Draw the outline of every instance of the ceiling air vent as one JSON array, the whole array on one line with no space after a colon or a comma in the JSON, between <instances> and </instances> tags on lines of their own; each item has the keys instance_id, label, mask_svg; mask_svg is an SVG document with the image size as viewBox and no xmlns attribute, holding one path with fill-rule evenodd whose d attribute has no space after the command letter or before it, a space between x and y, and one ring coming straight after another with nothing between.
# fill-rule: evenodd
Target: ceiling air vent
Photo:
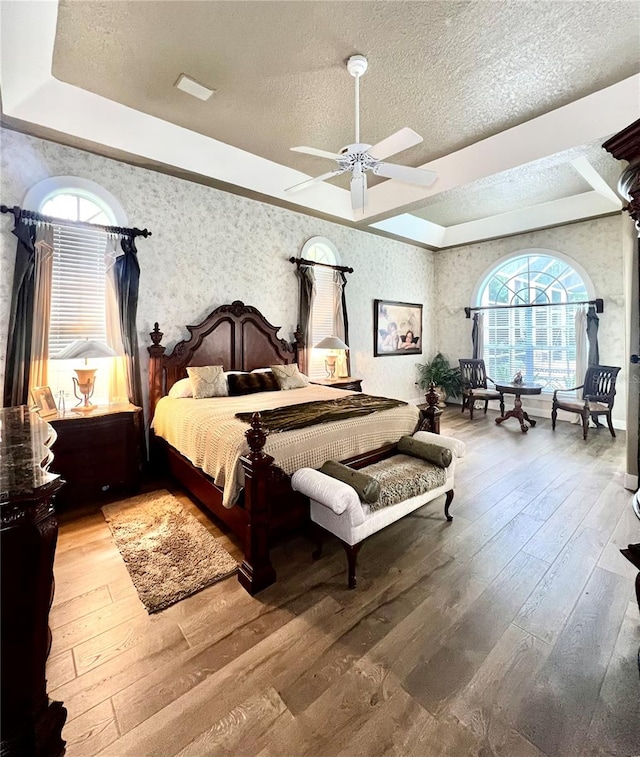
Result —
<instances>
[{"instance_id":1,"label":"ceiling air vent","mask_svg":"<svg viewBox=\"0 0 640 757\"><path fill-rule=\"evenodd\" d=\"M199 99L204 101L208 100L215 90L209 88L201 84L185 74L183 72L179 77L174 86L183 91Z\"/></svg>"}]
</instances>

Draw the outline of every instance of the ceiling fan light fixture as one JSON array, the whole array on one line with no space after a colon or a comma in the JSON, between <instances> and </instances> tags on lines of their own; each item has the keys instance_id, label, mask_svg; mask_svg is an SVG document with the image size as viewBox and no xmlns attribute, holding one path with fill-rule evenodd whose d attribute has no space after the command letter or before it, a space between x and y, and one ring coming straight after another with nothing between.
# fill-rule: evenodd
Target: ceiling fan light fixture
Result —
<instances>
[{"instance_id":1,"label":"ceiling fan light fixture","mask_svg":"<svg viewBox=\"0 0 640 757\"><path fill-rule=\"evenodd\" d=\"M215 90L208 87L198 82L182 72L174 86L184 92L203 101L207 101L215 91Z\"/></svg>"}]
</instances>

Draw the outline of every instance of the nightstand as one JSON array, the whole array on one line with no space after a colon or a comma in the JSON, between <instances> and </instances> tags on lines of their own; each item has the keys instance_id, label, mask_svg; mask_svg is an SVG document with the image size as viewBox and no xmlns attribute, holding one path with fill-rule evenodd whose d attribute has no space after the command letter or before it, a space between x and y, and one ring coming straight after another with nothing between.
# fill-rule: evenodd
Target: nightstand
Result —
<instances>
[{"instance_id":1,"label":"nightstand","mask_svg":"<svg viewBox=\"0 0 640 757\"><path fill-rule=\"evenodd\" d=\"M346 390L362 392L362 386L361 388L362 379L351 377L346 377L340 378L336 377L332 378L309 380L311 384L326 386Z\"/></svg>"},{"instance_id":2,"label":"nightstand","mask_svg":"<svg viewBox=\"0 0 640 757\"><path fill-rule=\"evenodd\" d=\"M122 492L133 493L139 488L141 474L143 421L142 409L130 404L100 406L90 413L78 413L71 410L46 419L55 428L58 437L52 448L54 459L51 468L66 481L66 485L61 491L57 501L61 505L92 502Z\"/></svg>"}]
</instances>

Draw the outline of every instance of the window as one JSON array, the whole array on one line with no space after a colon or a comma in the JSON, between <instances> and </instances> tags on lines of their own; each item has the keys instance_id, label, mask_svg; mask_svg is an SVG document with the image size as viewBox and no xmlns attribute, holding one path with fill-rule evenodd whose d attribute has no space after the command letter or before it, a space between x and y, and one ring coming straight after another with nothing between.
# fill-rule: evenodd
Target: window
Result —
<instances>
[{"instance_id":1,"label":"window","mask_svg":"<svg viewBox=\"0 0 640 757\"><path fill-rule=\"evenodd\" d=\"M477 306L500 305L548 305L544 307L526 307L485 310L484 315L484 346L483 355L489 376L498 381L510 381L517 371L522 371L526 380L544 385L543 392L576 384L576 346L575 315L579 306L570 304L591 299L584 279L573 266L559 257L541 253L520 255L503 262L488 275L478 291Z\"/></svg>"},{"instance_id":2,"label":"window","mask_svg":"<svg viewBox=\"0 0 640 757\"><path fill-rule=\"evenodd\" d=\"M77 339L86 338L106 342L105 301L105 255L108 235L102 231L55 224L54 229L54 241L49 338L49 357L53 358L63 349ZM46 215L73 221L84 221L106 225L115 223L94 200L63 190L43 203L40 210Z\"/></svg>"},{"instance_id":3,"label":"window","mask_svg":"<svg viewBox=\"0 0 640 757\"><path fill-rule=\"evenodd\" d=\"M82 338L107 342L106 264L105 260L109 239L106 233L96 229L76 227L62 223L53 224L53 256L51 274L50 313L48 348L47 381L55 395L62 389L71 400L73 369L79 367L80 360L56 360L55 356L75 340ZM104 225L124 225L126 219L117 201L98 185L88 181L71 177L60 177L39 182L28 194L24 205L36 206L43 215L71 221L80 221ZM91 363L99 368L93 402L102 405L112 399L114 385L109 376L115 368L113 359L92 359Z\"/></svg>"},{"instance_id":4,"label":"window","mask_svg":"<svg viewBox=\"0 0 640 757\"><path fill-rule=\"evenodd\" d=\"M334 277L334 270L323 266L314 266L316 289L312 315L312 338L309 347L313 347L326 337L335 335L335 329L334 320L336 311ZM301 253L301 258L331 265L340 265L338 252L329 240L315 236L305 244ZM318 379L327 377L324 354L311 349L309 361L307 368L310 378Z\"/></svg>"}]
</instances>

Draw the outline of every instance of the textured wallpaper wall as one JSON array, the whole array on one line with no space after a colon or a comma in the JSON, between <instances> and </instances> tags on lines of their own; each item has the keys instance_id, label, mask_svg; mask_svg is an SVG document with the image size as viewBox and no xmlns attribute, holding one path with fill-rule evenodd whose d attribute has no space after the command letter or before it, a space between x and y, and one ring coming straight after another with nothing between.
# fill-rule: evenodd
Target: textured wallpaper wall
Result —
<instances>
[{"instance_id":1,"label":"textured wallpaper wall","mask_svg":"<svg viewBox=\"0 0 640 757\"><path fill-rule=\"evenodd\" d=\"M338 247L343 263L356 269L348 278L347 299L349 312L352 374L363 378L365 391L406 399L419 398L415 383L415 366L421 356L373 357L373 300L377 298L424 303L424 359L433 353L433 320L432 309L434 286L433 253L419 248L154 172L7 130L1 130L1 198L4 205L21 205L26 192L37 182L51 176L73 175L98 182L118 199L127 214L130 225L149 228L154 236L137 241L141 271L141 286L138 319L141 354L146 372L148 333L157 319L165 334L164 343L169 347L189 334L179 326L197 323L213 308L237 298L260 309L273 324L282 326L280 336L290 340L296 325L298 301L297 279L288 258L297 255L306 240L315 235L327 236ZM11 216L0 216L0 381L4 375L8 315L15 248Z\"/></svg>"},{"instance_id":2,"label":"textured wallpaper wall","mask_svg":"<svg viewBox=\"0 0 640 757\"><path fill-rule=\"evenodd\" d=\"M435 301L436 341L438 348L450 359L457 362L458 358L471 356L471 320L466 320L463 308L471 305L475 286L486 272L503 257L531 248L542 248L563 253L583 267L595 286L596 296L605 299L605 312L600 315L599 342L601 364L622 366L614 410L616 425L623 426L626 412L626 378L623 243L624 225L620 214L603 218L455 248L436 253L435 259L436 293ZM531 406L537 404L533 397L529 402ZM549 411L546 407L543 412L548 418Z\"/></svg>"}]
</instances>

